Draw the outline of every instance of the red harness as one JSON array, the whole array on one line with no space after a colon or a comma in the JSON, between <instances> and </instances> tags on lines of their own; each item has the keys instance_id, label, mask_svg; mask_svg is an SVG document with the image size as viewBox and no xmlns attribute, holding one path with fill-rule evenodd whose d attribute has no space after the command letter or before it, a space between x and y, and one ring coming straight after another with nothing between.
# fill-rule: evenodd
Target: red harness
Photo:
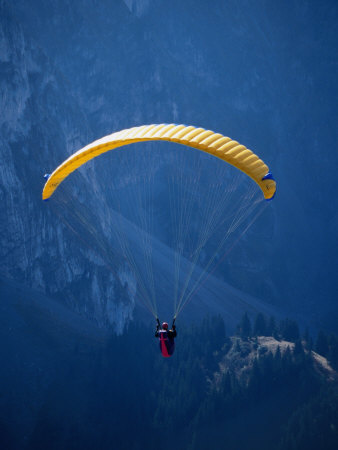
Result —
<instances>
[{"instance_id":1,"label":"red harness","mask_svg":"<svg viewBox=\"0 0 338 450\"><path fill-rule=\"evenodd\" d=\"M160 346L161 352L163 357L170 357L171 355L168 351L167 345L169 342L169 340L168 335L166 330L160 330L159 332Z\"/></svg>"}]
</instances>

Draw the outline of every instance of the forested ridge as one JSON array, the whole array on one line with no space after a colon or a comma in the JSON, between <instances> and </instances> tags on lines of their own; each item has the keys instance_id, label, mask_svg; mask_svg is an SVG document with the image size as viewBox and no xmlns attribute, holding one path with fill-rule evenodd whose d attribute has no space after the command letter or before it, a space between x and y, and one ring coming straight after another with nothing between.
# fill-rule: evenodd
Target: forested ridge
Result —
<instances>
[{"instance_id":1,"label":"forested ridge","mask_svg":"<svg viewBox=\"0 0 338 450\"><path fill-rule=\"evenodd\" d=\"M162 358L152 328L131 324L127 333L121 336L112 336L107 343L90 346L76 344L61 362L67 368L59 372L50 386L39 409L32 432L25 437L24 449L76 449L107 448L126 449L157 448L163 442L178 449L198 450L207 448L248 449L336 449L338 441L338 412L337 359L338 339L335 335L328 336L322 332L313 340L308 332L300 333L297 323L288 319L278 322L273 318L268 319L259 313L253 323L245 313L234 336L227 336L223 320L219 317L207 318L199 325L179 324L175 355L169 359ZM16 437L2 423L2 442L9 448L17 448Z\"/></svg>"}]
</instances>

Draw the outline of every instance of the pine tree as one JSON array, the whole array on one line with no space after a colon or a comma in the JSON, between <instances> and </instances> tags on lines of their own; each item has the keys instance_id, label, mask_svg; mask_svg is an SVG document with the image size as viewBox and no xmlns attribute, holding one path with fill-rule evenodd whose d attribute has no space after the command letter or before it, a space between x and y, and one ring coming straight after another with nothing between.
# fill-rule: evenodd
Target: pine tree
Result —
<instances>
[{"instance_id":1,"label":"pine tree","mask_svg":"<svg viewBox=\"0 0 338 450\"><path fill-rule=\"evenodd\" d=\"M255 336L263 336L267 335L267 327L266 320L263 314L262 313L258 313L255 320L253 334Z\"/></svg>"},{"instance_id":2,"label":"pine tree","mask_svg":"<svg viewBox=\"0 0 338 450\"><path fill-rule=\"evenodd\" d=\"M250 320L247 313L245 312L241 320L239 327L239 332L240 336L244 339L246 339L251 336L252 332L252 329Z\"/></svg>"},{"instance_id":3,"label":"pine tree","mask_svg":"<svg viewBox=\"0 0 338 450\"><path fill-rule=\"evenodd\" d=\"M294 350L293 352L295 356L299 356L304 355L304 351L301 340L299 339L297 339L295 343Z\"/></svg>"},{"instance_id":4,"label":"pine tree","mask_svg":"<svg viewBox=\"0 0 338 450\"><path fill-rule=\"evenodd\" d=\"M329 350L328 339L326 334L321 330L320 330L318 334L316 343L315 347L315 351L321 355L325 357L328 355Z\"/></svg>"},{"instance_id":5,"label":"pine tree","mask_svg":"<svg viewBox=\"0 0 338 450\"><path fill-rule=\"evenodd\" d=\"M313 341L311 336L310 335L308 327L307 329L306 327L303 338L305 343L305 348L310 352L312 351L313 347Z\"/></svg>"},{"instance_id":6,"label":"pine tree","mask_svg":"<svg viewBox=\"0 0 338 450\"><path fill-rule=\"evenodd\" d=\"M286 340L291 342L295 342L300 337L299 328L297 322L296 322L288 318L280 322L280 331L282 338Z\"/></svg>"},{"instance_id":7,"label":"pine tree","mask_svg":"<svg viewBox=\"0 0 338 450\"><path fill-rule=\"evenodd\" d=\"M329 347L328 358L332 366L335 370L338 370L338 338L334 335L332 334L329 338Z\"/></svg>"},{"instance_id":8,"label":"pine tree","mask_svg":"<svg viewBox=\"0 0 338 450\"><path fill-rule=\"evenodd\" d=\"M276 320L275 320L274 316L270 316L270 318L267 327L267 334L270 336L274 336L272 337L278 338L278 332L276 324Z\"/></svg>"}]
</instances>

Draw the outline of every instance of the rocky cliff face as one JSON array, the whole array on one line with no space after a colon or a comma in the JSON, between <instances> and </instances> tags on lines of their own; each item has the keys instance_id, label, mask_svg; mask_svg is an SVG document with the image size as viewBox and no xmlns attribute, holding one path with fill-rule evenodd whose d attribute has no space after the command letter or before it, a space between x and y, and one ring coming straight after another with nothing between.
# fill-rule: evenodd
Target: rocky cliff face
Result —
<instances>
[{"instance_id":1,"label":"rocky cliff face","mask_svg":"<svg viewBox=\"0 0 338 450\"><path fill-rule=\"evenodd\" d=\"M133 309L133 300L115 294L120 290L120 280L104 269L102 262L95 265L91 264L92 254L79 249L77 243L41 200L41 190L44 183L43 174L56 165L76 148L84 144L91 136L90 128L76 101L69 90L62 74L36 43L26 36L6 1L1 3L0 44L1 70L0 85L1 132L0 141L1 211L0 224L1 230L0 271L2 277L15 280L59 298L80 312L89 314L101 325L112 325L120 332ZM102 211L95 212L103 225L106 219ZM80 294L78 286L80 279L83 286ZM87 173L83 171L82 178L85 183Z\"/></svg>"}]
</instances>

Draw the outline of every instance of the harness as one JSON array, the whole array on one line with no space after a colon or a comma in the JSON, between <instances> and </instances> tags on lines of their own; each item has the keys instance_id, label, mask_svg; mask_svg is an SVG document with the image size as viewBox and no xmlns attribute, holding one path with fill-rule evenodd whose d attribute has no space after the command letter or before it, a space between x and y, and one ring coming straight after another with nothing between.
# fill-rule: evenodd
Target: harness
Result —
<instances>
[{"instance_id":1,"label":"harness","mask_svg":"<svg viewBox=\"0 0 338 450\"><path fill-rule=\"evenodd\" d=\"M169 339L168 334L166 330L159 330L160 349L163 357L170 357L173 353L175 344L173 339Z\"/></svg>"},{"instance_id":2,"label":"harness","mask_svg":"<svg viewBox=\"0 0 338 450\"><path fill-rule=\"evenodd\" d=\"M159 338L159 344L161 352L163 357L170 357L174 353L175 345L174 338L169 338L169 336L168 331L164 329L160 329L160 323L158 318L157 317L157 322L158 326L157 327ZM174 326L176 318L176 317L174 317L173 324Z\"/></svg>"}]
</instances>

